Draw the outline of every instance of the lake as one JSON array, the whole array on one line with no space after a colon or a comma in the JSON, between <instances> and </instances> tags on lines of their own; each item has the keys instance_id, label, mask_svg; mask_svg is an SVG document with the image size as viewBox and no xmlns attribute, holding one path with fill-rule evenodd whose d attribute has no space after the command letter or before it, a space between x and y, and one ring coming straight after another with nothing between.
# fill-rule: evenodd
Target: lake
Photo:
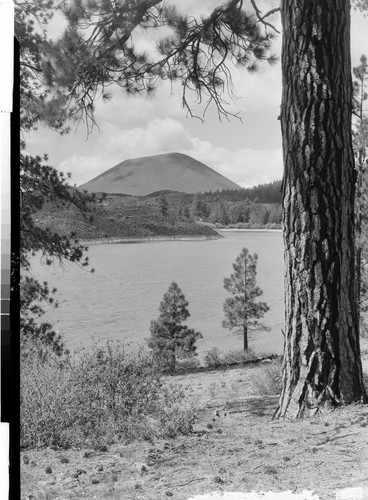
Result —
<instances>
[{"instance_id":1,"label":"lake","mask_svg":"<svg viewBox=\"0 0 368 500\"><path fill-rule=\"evenodd\" d=\"M251 334L249 345L258 353L282 353L283 339L281 331L284 323L283 279L283 250L282 233L278 231L222 231L224 238L213 240L155 241L135 243L103 243L90 245L88 254L95 273L90 273L72 264L44 266L38 256L32 259L32 275L58 289L59 308L48 309L46 318L64 337L69 348L107 339L114 340L118 339L134 348L143 343L149 335L150 320L158 318L158 307L171 282L176 281L187 298L191 315L187 324L203 333L203 339L197 342L199 354L203 354L214 345L224 351L242 348L242 337L222 327L224 299L228 296L223 287L223 279L232 273L232 264L240 253L243 247L258 254L257 282L264 293L260 299L268 303L270 310L263 319L263 323L269 327L270 331Z\"/></svg>"}]
</instances>

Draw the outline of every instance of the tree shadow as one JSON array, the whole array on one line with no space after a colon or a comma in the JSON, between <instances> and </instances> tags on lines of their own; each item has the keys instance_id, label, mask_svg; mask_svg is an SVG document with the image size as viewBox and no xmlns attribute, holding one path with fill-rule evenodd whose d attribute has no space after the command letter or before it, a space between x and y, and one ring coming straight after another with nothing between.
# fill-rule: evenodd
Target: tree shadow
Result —
<instances>
[{"instance_id":1,"label":"tree shadow","mask_svg":"<svg viewBox=\"0 0 368 500\"><path fill-rule=\"evenodd\" d=\"M272 417L278 403L279 397L278 395L274 395L270 396L255 396L240 400L229 402L227 403L226 408L229 413L247 413L250 415L260 417Z\"/></svg>"}]
</instances>

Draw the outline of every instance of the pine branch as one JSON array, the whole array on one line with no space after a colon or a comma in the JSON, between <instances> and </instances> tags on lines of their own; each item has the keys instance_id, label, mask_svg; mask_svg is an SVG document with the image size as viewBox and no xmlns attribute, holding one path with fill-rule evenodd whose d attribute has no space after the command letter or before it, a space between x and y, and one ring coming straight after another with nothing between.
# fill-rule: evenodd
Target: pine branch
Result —
<instances>
[{"instance_id":1,"label":"pine branch","mask_svg":"<svg viewBox=\"0 0 368 500\"><path fill-rule=\"evenodd\" d=\"M280 34L280 31L272 24L264 20L268 17L273 14L277 12L280 12L280 8L277 8L273 9L267 13L263 16L262 17L261 12L257 6L255 0L250 0L251 3L255 11L258 21L262 23L265 27L269 27L270 28L277 33Z\"/></svg>"}]
</instances>

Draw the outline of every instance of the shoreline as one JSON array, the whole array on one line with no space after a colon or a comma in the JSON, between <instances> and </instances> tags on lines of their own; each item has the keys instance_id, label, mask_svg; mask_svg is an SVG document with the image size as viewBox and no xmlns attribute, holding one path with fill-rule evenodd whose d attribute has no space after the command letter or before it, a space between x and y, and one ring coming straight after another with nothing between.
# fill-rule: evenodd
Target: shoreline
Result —
<instances>
[{"instance_id":1,"label":"shoreline","mask_svg":"<svg viewBox=\"0 0 368 500\"><path fill-rule=\"evenodd\" d=\"M136 237L119 237L105 238L89 240L81 240L80 242L82 245L87 244L89 245L94 244L116 244L123 243L121 244L130 243L149 243L153 242L174 241L198 241L215 240L223 238L222 234L218 234L218 236L213 236L195 235L191 236L187 235L171 236L158 236Z\"/></svg>"},{"instance_id":2,"label":"shoreline","mask_svg":"<svg viewBox=\"0 0 368 500\"><path fill-rule=\"evenodd\" d=\"M282 229L264 228L256 228L252 229L246 228L216 228L217 231L226 232L234 231L235 232L282 232Z\"/></svg>"},{"instance_id":3,"label":"shoreline","mask_svg":"<svg viewBox=\"0 0 368 500\"><path fill-rule=\"evenodd\" d=\"M90 240L84 239L79 242L83 245L102 244L148 243L154 242L173 241L200 241L215 240L223 238L222 232L282 232L282 229L260 228L251 229L239 228L212 228L219 233L217 236L195 235L161 236L130 237L116 237L93 239Z\"/></svg>"}]
</instances>

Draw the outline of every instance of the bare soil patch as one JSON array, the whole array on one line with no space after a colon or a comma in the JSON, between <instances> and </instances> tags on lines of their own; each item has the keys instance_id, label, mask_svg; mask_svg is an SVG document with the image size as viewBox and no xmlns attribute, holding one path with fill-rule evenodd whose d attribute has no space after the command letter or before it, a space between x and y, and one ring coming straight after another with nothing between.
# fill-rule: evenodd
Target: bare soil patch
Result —
<instances>
[{"instance_id":1,"label":"bare soil patch","mask_svg":"<svg viewBox=\"0 0 368 500\"><path fill-rule=\"evenodd\" d=\"M257 382L263 375L266 364L245 366L230 370L198 373L167 377L166 384L181 384L190 388L190 396L198 405L198 419L191 435L168 440L156 440L152 442L139 442L98 450L29 450L21 453L22 499L92 499L157 500L164 499L185 500L194 495L214 491L275 491L312 489L323 499L334 498L333 491L340 488L368 485L368 405L354 405L333 411L326 411L313 418L291 422L271 420L277 401L277 395L260 396L256 392ZM368 357L365 353L363 362L367 382L368 376Z\"/></svg>"}]
</instances>

